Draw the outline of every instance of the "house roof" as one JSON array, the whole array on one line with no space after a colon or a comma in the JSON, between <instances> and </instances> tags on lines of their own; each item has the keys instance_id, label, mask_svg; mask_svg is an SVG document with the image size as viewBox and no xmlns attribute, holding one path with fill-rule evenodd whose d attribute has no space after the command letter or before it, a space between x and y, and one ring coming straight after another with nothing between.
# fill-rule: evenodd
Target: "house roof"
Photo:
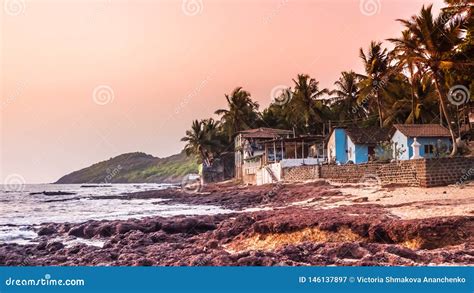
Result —
<instances>
[{"instance_id":1,"label":"house roof","mask_svg":"<svg viewBox=\"0 0 474 293\"><path fill-rule=\"evenodd\" d=\"M265 141L266 145L267 143L280 142L322 142L328 139L327 138L327 137L323 135L308 135L306 136L301 136L288 138L282 137L277 138L270 140Z\"/></svg>"},{"instance_id":2,"label":"house roof","mask_svg":"<svg viewBox=\"0 0 474 293\"><path fill-rule=\"evenodd\" d=\"M344 128L348 136L349 136L353 143L358 144L376 144L385 141L389 140L389 130L384 128L374 127L363 128L357 127L348 127Z\"/></svg>"},{"instance_id":3,"label":"house roof","mask_svg":"<svg viewBox=\"0 0 474 293\"><path fill-rule=\"evenodd\" d=\"M398 130L403 134L408 137L451 137L450 133L448 129L438 124L394 124L394 129Z\"/></svg>"},{"instance_id":4,"label":"house roof","mask_svg":"<svg viewBox=\"0 0 474 293\"><path fill-rule=\"evenodd\" d=\"M243 137L248 138L276 138L282 136L289 135L293 133L292 131L288 130L269 128L265 128L261 127L263 128L250 129L241 131L238 133L241 133Z\"/></svg>"}]
</instances>

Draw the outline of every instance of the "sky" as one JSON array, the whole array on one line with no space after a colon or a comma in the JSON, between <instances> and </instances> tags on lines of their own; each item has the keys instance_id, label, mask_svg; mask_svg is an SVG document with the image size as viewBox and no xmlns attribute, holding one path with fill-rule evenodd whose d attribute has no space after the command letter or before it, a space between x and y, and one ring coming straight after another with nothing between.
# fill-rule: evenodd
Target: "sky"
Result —
<instances>
[{"instance_id":1,"label":"sky","mask_svg":"<svg viewBox=\"0 0 474 293\"><path fill-rule=\"evenodd\" d=\"M126 152L140 151L161 157L179 153L184 146L180 139L193 120L212 117L215 110L226 106L225 95L239 85L249 91L263 109L270 103L272 90L282 86L292 86L292 80L299 73L306 73L317 79L322 87L331 88L343 70L362 71L358 50L369 46L371 40L383 41L391 37L399 37L402 26L394 19L407 18L419 11L423 5L433 3L437 13L444 2L436 0L172 0L1 0L0 63L0 184L15 180L31 183L51 183L63 175Z\"/></svg>"}]
</instances>

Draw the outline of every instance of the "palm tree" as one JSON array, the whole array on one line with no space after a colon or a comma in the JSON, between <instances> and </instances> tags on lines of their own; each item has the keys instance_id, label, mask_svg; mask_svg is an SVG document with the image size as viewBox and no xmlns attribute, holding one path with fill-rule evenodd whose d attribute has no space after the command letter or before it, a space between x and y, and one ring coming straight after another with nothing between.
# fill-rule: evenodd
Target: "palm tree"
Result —
<instances>
[{"instance_id":1,"label":"palm tree","mask_svg":"<svg viewBox=\"0 0 474 293\"><path fill-rule=\"evenodd\" d=\"M359 85L360 87L359 103L370 101L375 98L376 107L378 114L380 127L383 126L384 117L381 92L386 83L390 73L389 60L387 49L383 49L381 43L372 41L366 54L361 47L360 52L360 58L362 59L366 74L361 81Z\"/></svg>"},{"instance_id":2,"label":"palm tree","mask_svg":"<svg viewBox=\"0 0 474 293\"><path fill-rule=\"evenodd\" d=\"M432 10L432 6L425 7L423 6L419 15L414 15L410 20L400 20L409 32L409 38L390 39L396 46L410 52L410 58L422 66L425 71L433 78L439 98L442 113L446 120L448 128L451 134L453 145L451 157L457 154L456 136L453 130L451 115L447 103L447 98L446 71L459 67L468 65L468 62L457 62L452 58L457 46L463 41L460 36L463 23L463 19L459 18L452 19L452 21L446 22L446 16L442 13L437 17L433 19ZM416 44L415 48L412 44Z\"/></svg>"},{"instance_id":3,"label":"palm tree","mask_svg":"<svg viewBox=\"0 0 474 293\"><path fill-rule=\"evenodd\" d=\"M198 121L199 120L194 120L192 124L191 129L186 131L186 136L181 139L181 141L186 142L185 151L188 156L197 155L202 163L207 166L210 166L214 157L219 153L219 149L221 148L219 136L219 124L211 118Z\"/></svg>"},{"instance_id":4,"label":"palm tree","mask_svg":"<svg viewBox=\"0 0 474 293\"><path fill-rule=\"evenodd\" d=\"M333 95L331 105L332 110L336 116L336 120L346 120L348 117L355 122L357 119L366 117L367 113L364 105L358 103L358 99L360 92L358 85L362 77L362 76L352 71L347 72L345 71L341 73L341 77L334 83L336 89L331 91L330 94Z\"/></svg>"},{"instance_id":5,"label":"palm tree","mask_svg":"<svg viewBox=\"0 0 474 293\"><path fill-rule=\"evenodd\" d=\"M259 115L258 110L259 106L257 102L252 101L250 93L242 89L242 87L238 87L229 95L225 95L229 109L220 109L214 112L218 115L222 115L221 120L223 128L228 138L229 142L231 142L235 134L239 131L251 128L255 126L259 119Z\"/></svg>"},{"instance_id":6,"label":"palm tree","mask_svg":"<svg viewBox=\"0 0 474 293\"><path fill-rule=\"evenodd\" d=\"M428 77L420 78L417 74L414 79L409 80L405 75L400 73L392 76L390 81L384 89L384 95L385 101L388 105L385 115L384 126L389 126L396 123L413 123L417 121L424 123L430 123L437 117L436 113L438 105L437 98L432 79Z\"/></svg>"},{"instance_id":7,"label":"palm tree","mask_svg":"<svg viewBox=\"0 0 474 293\"><path fill-rule=\"evenodd\" d=\"M398 61L396 65L397 67L397 71L402 71L404 70L408 71L409 77L409 81L411 85L411 89L410 93L411 99L411 112L415 114L417 103L414 91L416 86L414 85L415 79L419 79L419 78L423 73L422 71L423 69L420 65L416 63L416 57L413 53L417 46L417 43L411 37L409 30L403 30L402 33L403 46L396 45L391 54L393 59ZM417 121L414 115L414 119L410 120L414 125Z\"/></svg>"},{"instance_id":8,"label":"palm tree","mask_svg":"<svg viewBox=\"0 0 474 293\"><path fill-rule=\"evenodd\" d=\"M286 116L289 122L301 132L317 132L318 130L315 124L310 125L310 122L317 122L322 123L327 114L328 110L323 101L319 98L325 94L329 94L328 89L320 89L318 81L306 74L298 74L297 79L293 79L295 86L293 93L286 109L287 111Z\"/></svg>"}]
</instances>

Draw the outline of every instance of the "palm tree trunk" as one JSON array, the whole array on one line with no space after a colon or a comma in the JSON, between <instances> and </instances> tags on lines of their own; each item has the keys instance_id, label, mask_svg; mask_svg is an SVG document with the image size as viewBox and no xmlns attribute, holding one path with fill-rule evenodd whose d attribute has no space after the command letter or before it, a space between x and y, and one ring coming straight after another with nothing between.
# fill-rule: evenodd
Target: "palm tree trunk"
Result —
<instances>
[{"instance_id":1,"label":"palm tree trunk","mask_svg":"<svg viewBox=\"0 0 474 293\"><path fill-rule=\"evenodd\" d=\"M409 67L410 73L410 78L411 86L410 84L411 92L411 98L412 106L411 108L413 117L412 120L412 124L416 124L416 108L414 90L414 79L413 66L411 63Z\"/></svg>"},{"instance_id":2,"label":"palm tree trunk","mask_svg":"<svg viewBox=\"0 0 474 293\"><path fill-rule=\"evenodd\" d=\"M377 93L377 98L376 98L378 110L379 120L380 124L380 128L384 127L383 126L383 115L381 105L380 96L379 98L379 93Z\"/></svg>"},{"instance_id":3,"label":"palm tree trunk","mask_svg":"<svg viewBox=\"0 0 474 293\"><path fill-rule=\"evenodd\" d=\"M452 141L452 151L450 155L450 157L454 157L457 153L456 135L455 134L451 124L452 119L447 107L446 97L447 95L446 91L444 87L444 78L442 77L440 72L435 72L435 85L439 96L440 104L441 109L447 122L448 128L450 132Z\"/></svg>"}]
</instances>

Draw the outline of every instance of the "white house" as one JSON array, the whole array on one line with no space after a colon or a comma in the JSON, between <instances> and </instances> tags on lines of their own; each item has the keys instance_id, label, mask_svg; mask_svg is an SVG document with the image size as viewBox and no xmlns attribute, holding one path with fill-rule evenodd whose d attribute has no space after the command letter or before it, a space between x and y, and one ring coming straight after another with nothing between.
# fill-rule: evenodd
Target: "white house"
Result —
<instances>
[{"instance_id":1,"label":"white house","mask_svg":"<svg viewBox=\"0 0 474 293\"><path fill-rule=\"evenodd\" d=\"M429 158L439 156L449 151L452 145L450 133L448 129L438 124L394 124L391 137L392 146L394 153L399 160L407 160L413 157L414 152L412 146L415 140L420 144L420 151L419 155L424 158Z\"/></svg>"}]
</instances>

